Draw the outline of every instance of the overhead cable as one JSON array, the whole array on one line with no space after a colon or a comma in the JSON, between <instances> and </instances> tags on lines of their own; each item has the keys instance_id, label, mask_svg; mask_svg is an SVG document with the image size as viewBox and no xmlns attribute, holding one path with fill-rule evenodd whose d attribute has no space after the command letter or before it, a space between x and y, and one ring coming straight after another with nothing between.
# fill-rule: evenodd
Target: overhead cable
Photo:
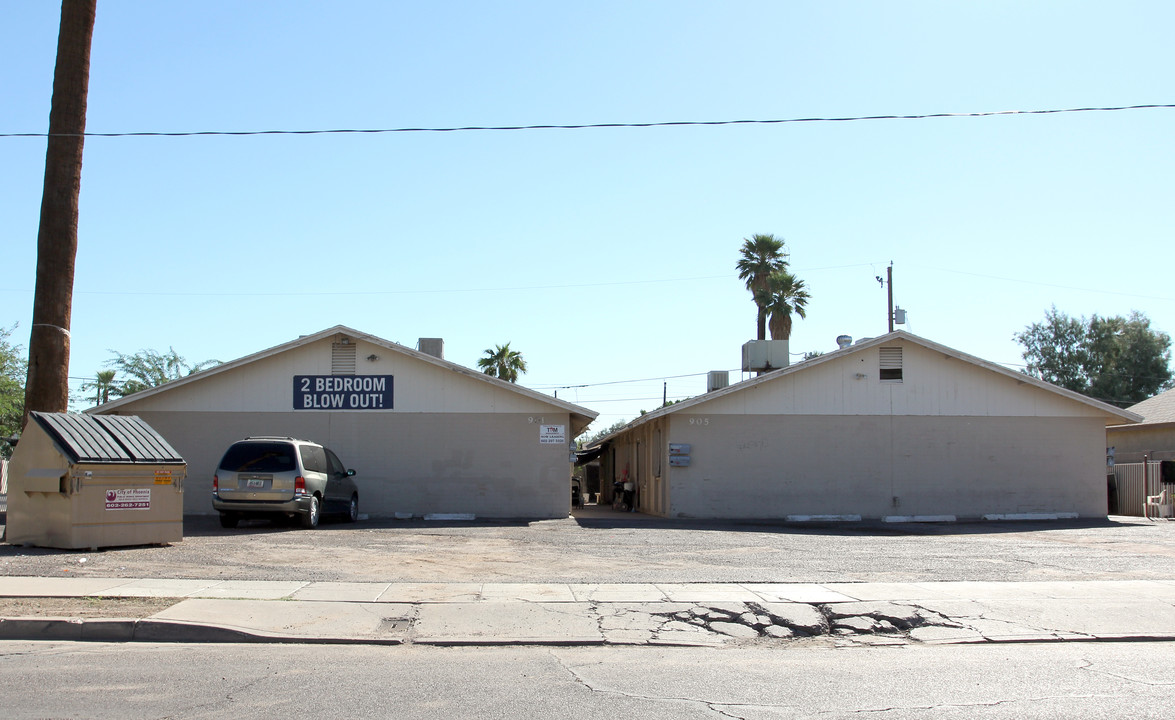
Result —
<instances>
[{"instance_id":1,"label":"overhead cable","mask_svg":"<svg viewBox=\"0 0 1175 720\"><path fill-rule=\"evenodd\" d=\"M953 113L903 114L859 116L729 120L562 124L547 124L484 126L411 127L355 129L329 129L222 131L218 130L190 131L86 132L83 137L160 137L302 135L416 133L440 133L478 131L576 130L583 129L679 127L694 126L763 125L802 123L818 123L893 120L913 120L947 118L971 118L1016 115L1036 115L1157 109L1175 109L1175 104L1142 104L1126 106L1085 107L1056 109L1014 110ZM49 137L50 133L0 133L1 138L32 137ZM69 137L77 134L61 133L53 136Z\"/></svg>"}]
</instances>

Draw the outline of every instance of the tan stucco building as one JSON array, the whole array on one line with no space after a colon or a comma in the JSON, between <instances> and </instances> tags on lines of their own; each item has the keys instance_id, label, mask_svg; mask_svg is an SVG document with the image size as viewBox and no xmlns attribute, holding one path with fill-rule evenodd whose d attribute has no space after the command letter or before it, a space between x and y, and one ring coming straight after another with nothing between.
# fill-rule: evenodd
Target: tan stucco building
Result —
<instances>
[{"instance_id":1,"label":"tan stucco building","mask_svg":"<svg viewBox=\"0 0 1175 720\"><path fill-rule=\"evenodd\" d=\"M1175 460L1175 389L1171 389L1126 409L1142 417L1140 423L1107 428L1107 443L1115 448L1115 458L1117 463L1141 463L1145 454L1151 461Z\"/></svg>"},{"instance_id":2,"label":"tan stucco building","mask_svg":"<svg viewBox=\"0 0 1175 720\"><path fill-rule=\"evenodd\" d=\"M769 519L937 519L1047 515L1091 517L1107 515L1105 456L1106 425L1137 421L1138 416L907 333L900 330L646 414L604 439L602 462L606 501L613 482L627 477L636 484L636 510L668 517Z\"/></svg>"},{"instance_id":3,"label":"tan stucco building","mask_svg":"<svg viewBox=\"0 0 1175 720\"><path fill-rule=\"evenodd\" d=\"M231 443L250 435L280 435L315 441L332 448L349 468L357 470L361 512L376 516L461 513L490 518L566 518L570 503L571 447L597 413L441 359L438 341L431 355L342 326L338 326L91 409L89 413L138 415L178 450L189 466L183 511L189 514L213 514L211 499L212 478L222 454Z\"/></svg>"}]
</instances>

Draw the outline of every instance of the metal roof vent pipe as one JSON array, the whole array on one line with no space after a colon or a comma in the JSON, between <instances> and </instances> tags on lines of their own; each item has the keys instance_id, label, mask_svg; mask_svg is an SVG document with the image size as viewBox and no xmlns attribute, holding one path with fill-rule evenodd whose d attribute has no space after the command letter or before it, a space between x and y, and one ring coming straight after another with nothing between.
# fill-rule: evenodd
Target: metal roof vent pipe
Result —
<instances>
[{"instance_id":1,"label":"metal roof vent pipe","mask_svg":"<svg viewBox=\"0 0 1175 720\"><path fill-rule=\"evenodd\" d=\"M839 349L843 349L852 345L853 341L852 335L842 335L837 336L836 341Z\"/></svg>"},{"instance_id":2,"label":"metal roof vent pipe","mask_svg":"<svg viewBox=\"0 0 1175 720\"><path fill-rule=\"evenodd\" d=\"M418 350L423 353L440 359L444 359L444 340L441 338L420 338L418 341Z\"/></svg>"}]
</instances>

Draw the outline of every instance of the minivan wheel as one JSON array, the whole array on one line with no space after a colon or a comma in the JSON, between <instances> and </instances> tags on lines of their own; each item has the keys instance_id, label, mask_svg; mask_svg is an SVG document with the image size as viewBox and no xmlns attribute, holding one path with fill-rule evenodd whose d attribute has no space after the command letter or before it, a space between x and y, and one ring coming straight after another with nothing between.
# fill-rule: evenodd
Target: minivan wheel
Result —
<instances>
[{"instance_id":1,"label":"minivan wheel","mask_svg":"<svg viewBox=\"0 0 1175 720\"><path fill-rule=\"evenodd\" d=\"M237 515L229 513L220 513L219 518L221 527L229 529L236 528L239 522L239 518Z\"/></svg>"},{"instance_id":2,"label":"minivan wheel","mask_svg":"<svg viewBox=\"0 0 1175 720\"><path fill-rule=\"evenodd\" d=\"M320 516L320 501L317 495L311 496L311 500L309 510L301 516L301 523L303 528L311 529L318 527Z\"/></svg>"},{"instance_id":3,"label":"minivan wheel","mask_svg":"<svg viewBox=\"0 0 1175 720\"><path fill-rule=\"evenodd\" d=\"M347 518L347 522L352 523L356 522L359 514L358 505L358 496L355 492L351 497Z\"/></svg>"}]
</instances>

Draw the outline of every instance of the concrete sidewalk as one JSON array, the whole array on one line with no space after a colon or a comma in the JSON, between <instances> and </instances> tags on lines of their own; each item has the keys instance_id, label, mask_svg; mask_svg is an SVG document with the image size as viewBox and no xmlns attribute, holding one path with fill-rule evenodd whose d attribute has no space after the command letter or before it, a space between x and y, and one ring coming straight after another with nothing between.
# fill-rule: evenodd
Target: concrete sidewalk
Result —
<instances>
[{"instance_id":1,"label":"concrete sidewalk","mask_svg":"<svg viewBox=\"0 0 1175 720\"><path fill-rule=\"evenodd\" d=\"M178 642L254 642L473 645L535 644L552 645L719 645L739 641L781 642L801 638L822 638L835 644L957 643L1175 639L1175 581L844 583L806 584L456 584L297 582L19 577L0 577L0 598L176 598L178 603L146 618L0 618L0 639Z\"/></svg>"}]
</instances>

